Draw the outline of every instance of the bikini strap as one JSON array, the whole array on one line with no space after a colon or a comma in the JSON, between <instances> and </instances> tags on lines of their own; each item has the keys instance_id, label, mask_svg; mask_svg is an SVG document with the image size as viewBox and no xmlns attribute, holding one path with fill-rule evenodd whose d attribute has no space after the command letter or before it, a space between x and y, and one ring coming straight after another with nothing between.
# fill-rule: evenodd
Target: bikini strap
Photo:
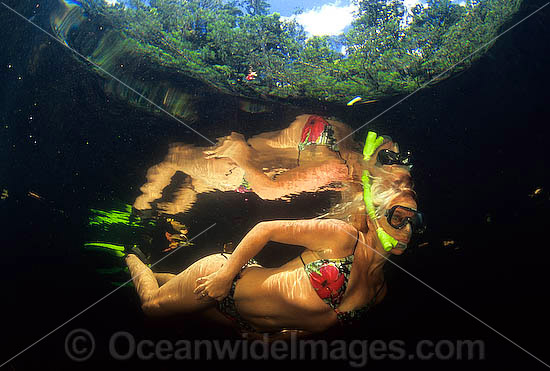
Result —
<instances>
[{"instance_id":1,"label":"bikini strap","mask_svg":"<svg viewBox=\"0 0 550 371\"><path fill-rule=\"evenodd\" d=\"M356 250L357 245L359 240L359 231L358 229L357 234L356 241L353 251L351 255L354 255ZM306 265L302 257L302 252L299 256L301 261L302 261L303 265L306 266Z\"/></svg>"},{"instance_id":2,"label":"bikini strap","mask_svg":"<svg viewBox=\"0 0 550 371\"><path fill-rule=\"evenodd\" d=\"M357 234L356 241L352 254L353 256L355 253L356 249L359 239L359 230L357 230Z\"/></svg>"},{"instance_id":3,"label":"bikini strap","mask_svg":"<svg viewBox=\"0 0 550 371\"><path fill-rule=\"evenodd\" d=\"M302 252L299 256L305 268L306 265L302 257Z\"/></svg>"}]
</instances>

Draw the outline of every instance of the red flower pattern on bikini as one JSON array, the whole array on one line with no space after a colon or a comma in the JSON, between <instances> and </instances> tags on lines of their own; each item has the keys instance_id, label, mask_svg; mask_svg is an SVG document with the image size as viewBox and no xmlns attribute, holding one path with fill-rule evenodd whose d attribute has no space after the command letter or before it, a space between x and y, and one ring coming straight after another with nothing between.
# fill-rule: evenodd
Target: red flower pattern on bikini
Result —
<instances>
[{"instance_id":1,"label":"red flower pattern on bikini","mask_svg":"<svg viewBox=\"0 0 550 371\"><path fill-rule=\"evenodd\" d=\"M300 142L303 143L307 139L309 143L314 143L324 131L326 126L329 125L322 117L313 115L315 116L310 116L303 129ZM309 133L309 138L308 136Z\"/></svg>"},{"instance_id":2,"label":"red flower pattern on bikini","mask_svg":"<svg viewBox=\"0 0 550 371\"><path fill-rule=\"evenodd\" d=\"M322 266L319 270L320 274L315 272L311 272L309 277L312 285L317 292L320 298L324 300L330 298L331 302L340 302L342 294L342 287L344 284L345 278L335 266L327 264Z\"/></svg>"}]
</instances>

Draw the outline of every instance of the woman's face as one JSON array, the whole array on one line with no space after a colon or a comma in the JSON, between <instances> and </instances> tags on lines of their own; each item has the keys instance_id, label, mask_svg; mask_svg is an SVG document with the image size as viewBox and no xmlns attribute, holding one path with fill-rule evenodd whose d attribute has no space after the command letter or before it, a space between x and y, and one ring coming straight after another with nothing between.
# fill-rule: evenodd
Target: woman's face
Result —
<instances>
[{"instance_id":1,"label":"woman's face","mask_svg":"<svg viewBox=\"0 0 550 371\"><path fill-rule=\"evenodd\" d=\"M389 224L386 216L382 216L379 220L379 224L384 230L388 234L400 242L404 244L408 244L411 238L412 232L412 228L409 222L400 229L396 229ZM412 195L407 194L397 196L392 200L388 206L388 210L397 205L404 206L416 210L417 208L417 204ZM394 248L391 251L392 254L399 255L403 253L403 249Z\"/></svg>"}]
</instances>

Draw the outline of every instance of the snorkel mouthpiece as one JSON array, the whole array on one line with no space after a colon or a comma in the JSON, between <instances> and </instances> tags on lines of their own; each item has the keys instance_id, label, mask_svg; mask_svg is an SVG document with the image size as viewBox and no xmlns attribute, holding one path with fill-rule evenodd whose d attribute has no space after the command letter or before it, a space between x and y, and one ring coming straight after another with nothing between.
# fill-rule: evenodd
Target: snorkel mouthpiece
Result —
<instances>
[{"instance_id":1,"label":"snorkel mouthpiece","mask_svg":"<svg viewBox=\"0 0 550 371\"><path fill-rule=\"evenodd\" d=\"M378 227L377 230L377 234L380 240L385 251L390 251L398 245L398 241L391 236L382 229L382 227Z\"/></svg>"}]
</instances>

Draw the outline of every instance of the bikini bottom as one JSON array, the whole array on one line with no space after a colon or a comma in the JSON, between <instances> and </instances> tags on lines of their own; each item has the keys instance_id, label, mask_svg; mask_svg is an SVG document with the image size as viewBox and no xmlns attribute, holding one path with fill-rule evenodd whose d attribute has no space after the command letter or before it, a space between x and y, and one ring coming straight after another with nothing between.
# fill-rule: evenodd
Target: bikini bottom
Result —
<instances>
[{"instance_id":1,"label":"bikini bottom","mask_svg":"<svg viewBox=\"0 0 550 371\"><path fill-rule=\"evenodd\" d=\"M240 271L233 280L229 293L225 298L218 302L218 310L228 318L233 321L236 322L242 332L259 332L255 328L240 315L236 307L234 296L235 291L237 282L241 277L241 273L248 267L254 265L260 265L253 259L251 259L242 267ZM223 252L222 255L227 259Z\"/></svg>"}]
</instances>

